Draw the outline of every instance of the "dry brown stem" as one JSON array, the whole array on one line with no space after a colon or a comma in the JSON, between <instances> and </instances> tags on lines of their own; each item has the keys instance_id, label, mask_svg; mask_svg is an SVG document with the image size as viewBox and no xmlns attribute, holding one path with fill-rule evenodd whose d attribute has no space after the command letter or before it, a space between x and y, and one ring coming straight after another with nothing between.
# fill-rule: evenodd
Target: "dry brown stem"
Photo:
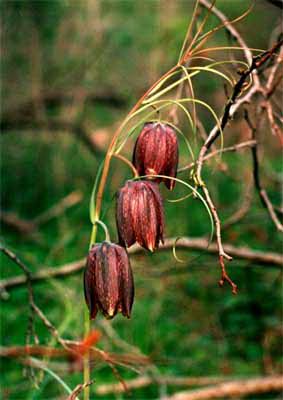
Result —
<instances>
[{"instance_id":1,"label":"dry brown stem","mask_svg":"<svg viewBox=\"0 0 283 400\"><path fill-rule=\"evenodd\" d=\"M169 400L204 400L215 399L230 398L234 397L238 398L243 396L256 394L283 391L283 376L272 376L270 377L263 377L224 383L214 386L206 388L194 390L195 391L185 391L177 393L165 399Z\"/></svg>"},{"instance_id":2,"label":"dry brown stem","mask_svg":"<svg viewBox=\"0 0 283 400\"><path fill-rule=\"evenodd\" d=\"M272 267L281 268L283 267L283 255L278 253L253 250L247 247L237 247L228 243L224 243L223 246L233 257L250 262L249 266L253 264ZM48 279L66 277L80 272L85 266L85 259L81 259L58 267L50 267L42 268L37 272L31 275L31 280L33 284ZM177 241L177 248L190 250L203 251L212 254L218 254L218 248L217 243L211 243L208 248L208 241L204 238L197 238L183 237ZM27 284L27 279L25 275L21 275L10 278L0 280L0 287L2 291L13 289ZM164 251L172 249L176 241L176 238L168 238L159 249ZM129 254L132 255L142 253L143 249L136 245L129 248Z\"/></svg>"},{"instance_id":3,"label":"dry brown stem","mask_svg":"<svg viewBox=\"0 0 283 400\"><path fill-rule=\"evenodd\" d=\"M154 377L146 375L129 380L125 380L128 390L137 389L151 385L157 384L159 385L186 386L200 386L214 384L227 380L229 378L221 377L182 377L166 376ZM96 393L100 395L106 395L110 393L123 393L125 388L119 383L115 383L111 384L103 384L96 387Z\"/></svg>"},{"instance_id":4,"label":"dry brown stem","mask_svg":"<svg viewBox=\"0 0 283 400\"><path fill-rule=\"evenodd\" d=\"M251 96L257 91L261 90L259 78L256 71L263 66L274 54L281 46L283 42L282 39L269 50L264 52L258 56L254 57L239 33L229 21L224 14L214 7L213 6L212 11L225 25L225 27L229 32L238 42L241 47L242 47L247 60L251 66L246 71L242 72L240 77L233 89L232 94L225 107L222 118L221 117L220 127L216 126L212 129L200 151L196 164L196 179L203 190L205 198L212 213L215 225L216 236L219 252L219 258L221 270L221 275L220 286L226 281L231 285L233 293L237 291L236 286L232 281L226 271L225 266L224 259L231 260L231 258L224 250L221 235L221 222L216 208L211 198L210 194L201 177L202 168L206 154L215 141L223 131L231 117L237 108L235 105L239 96L241 95L247 78L251 75L253 75L254 82L252 88L247 95ZM206 0L200 0L200 3L207 8L211 9L211 4Z\"/></svg>"}]
</instances>

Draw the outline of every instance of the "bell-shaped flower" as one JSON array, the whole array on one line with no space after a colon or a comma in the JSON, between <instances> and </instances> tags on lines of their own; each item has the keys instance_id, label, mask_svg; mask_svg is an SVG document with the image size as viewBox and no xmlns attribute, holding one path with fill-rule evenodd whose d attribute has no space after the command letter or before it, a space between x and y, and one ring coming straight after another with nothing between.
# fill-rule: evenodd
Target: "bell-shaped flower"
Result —
<instances>
[{"instance_id":1,"label":"bell-shaped flower","mask_svg":"<svg viewBox=\"0 0 283 400\"><path fill-rule=\"evenodd\" d=\"M134 297L134 285L133 276L128 256L125 248L113 243L104 242L99 244L95 244L91 249L88 256L84 276L84 289L85 297L90 313L90 318L94 319L99 309L103 313L106 318L113 318L119 312L130 319L131 310Z\"/></svg>"},{"instance_id":2,"label":"bell-shaped flower","mask_svg":"<svg viewBox=\"0 0 283 400\"><path fill-rule=\"evenodd\" d=\"M159 122L147 122L144 126L136 141L133 156L133 163L140 176L149 175L164 175L175 178L177 173L179 153L177 136L175 130L170 125ZM161 178L151 178L157 182L165 181L164 182L168 189L172 190L175 185L175 179Z\"/></svg>"},{"instance_id":3,"label":"bell-shaped flower","mask_svg":"<svg viewBox=\"0 0 283 400\"><path fill-rule=\"evenodd\" d=\"M130 181L126 183L124 187L119 190L117 198L116 217L118 231L120 244L126 247L129 247L136 242L147 250L154 251L159 245L160 241L163 242L164 220L164 214L162 200L157 183L150 181L141 180L139 181Z\"/></svg>"}]
</instances>

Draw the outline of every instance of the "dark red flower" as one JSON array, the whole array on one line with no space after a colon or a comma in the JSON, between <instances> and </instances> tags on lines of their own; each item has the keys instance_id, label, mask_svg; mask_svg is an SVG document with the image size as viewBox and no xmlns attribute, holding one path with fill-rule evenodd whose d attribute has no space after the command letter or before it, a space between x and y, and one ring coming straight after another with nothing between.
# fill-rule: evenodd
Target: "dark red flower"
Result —
<instances>
[{"instance_id":1,"label":"dark red flower","mask_svg":"<svg viewBox=\"0 0 283 400\"><path fill-rule=\"evenodd\" d=\"M123 246L129 247L136 242L148 250L153 251L158 247L160 241L163 241L164 221L164 217L162 200L157 183L150 181L141 180L137 181L127 182L123 188L119 190L117 199L116 214L116 218L118 231L120 242Z\"/></svg>"},{"instance_id":2,"label":"dark red flower","mask_svg":"<svg viewBox=\"0 0 283 400\"><path fill-rule=\"evenodd\" d=\"M107 318L112 318L119 312L130 319L130 315L134 296L134 284L132 272L128 256L126 250L119 245L107 242L94 245L89 253L84 274L84 290L86 302L90 311L90 318L94 320L99 308Z\"/></svg>"},{"instance_id":3,"label":"dark red flower","mask_svg":"<svg viewBox=\"0 0 283 400\"><path fill-rule=\"evenodd\" d=\"M151 122L145 124L135 143L133 158L133 164L137 170L140 176L147 175L164 175L175 178L177 173L178 161L178 143L177 136L173 128L167 124L156 122ZM172 190L175 185L175 180L163 178L154 178L158 182L164 181L164 182L168 189Z\"/></svg>"}]
</instances>

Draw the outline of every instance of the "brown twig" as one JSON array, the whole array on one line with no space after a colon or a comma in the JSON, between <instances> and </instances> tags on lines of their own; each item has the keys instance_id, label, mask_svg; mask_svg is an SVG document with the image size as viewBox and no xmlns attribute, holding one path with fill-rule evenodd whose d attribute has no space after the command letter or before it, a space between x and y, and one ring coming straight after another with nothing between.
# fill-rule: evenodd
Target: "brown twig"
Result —
<instances>
[{"instance_id":1,"label":"brown twig","mask_svg":"<svg viewBox=\"0 0 283 400\"><path fill-rule=\"evenodd\" d=\"M64 197L57 203L36 217L34 218L32 222L37 225L41 225L47 222L51 219L58 217L68 209L76 205L82 201L82 193L78 191L73 191L66 196Z\"/></svg>"},{"instance_id":2,"label":"brown twig","mask_svg":"<svg viewBox=\"0 0 283 400\"><path fill-rule=\"evenodd\" d=\"M12 119L8 121L0 121L0 131L15 130L34 130L39 131L62 132L69 132L74 134L77 138L83 142L96 157L99 157L103 154L92 138L84 124L81 122L75 123L63 120L49 120L45 122L40 120L31 120L31 121L23 119L23 120Z\"/></svg>"},{"instance_id":3,"label":"brown twig","mask_svg":"<svg viewBox=\"0 0 283 400\"><path fill-rule=\"evenodd\" d=\"M262 186L260 178L259 165L257 150L257 146L252 147L253 165L253 174L255 186L260 198L263 205L268 211L271 219L279 232L283 232L283 225L279 220L277 216L273 206L266 191ZM251 132L252 139L255 139L256 131L256 127L252 123L249 117L247 110L245 110L245 119Z\"/></svg>"},{"instance_id":4,"label":"brown twig","mask_svg":"<svg viewBox=\"0 0 283 400\"><path fill-rule=\"evenodd\" d=\"M283 135L282 131L279 127L275 121L275 120L271 103L269 102L271 101L263 101L261 105L261 108L266 111L267 116L272 134L275 136L277 136L280 142L281 146L283 146Z\"/></svg>"},{"instance_id":5,"label":"brown twig","mask_svg":"<svg viewBox=\"0 0 283 400\"><path fill-rule=\"evenodd\" d=\"M222 242L221 233L221 223L215 206L212 200L209 192L205 185L202 188L209 208L212 214L214 220L217 245L219 254L219 261L221 268L221 278L218 285L223 286L225 281L229 283L232 289L232 293L235 294L237 293L237 285L231 280L226 271L224 262L224 258L231 262L232 258L229 254L225 252Z\"/></svg>"},{"instance_id":6,"label":"brown twig","mask_svg":"<svg viewBox=\"0 0 283 400\"><path fill-rule=\"evenodd\" d=\"M281 268L283 267L283 255L277 253L253 250L246 247L237 247L225 242L223 246L233 257L250 262L252 264ZM39 272L37 272L31 275L31 280L33 284L40 282L47 279L58 278L63 278L80 272L85 266L85 259L81 259L58 267L40 268ZM217 243L211 243L208 248L207 238L197 238L183 237L177 241L177 248L186 250L187 249L199 251L205 251L211 254L215 254L218 253ZM26 275L21 275L10 278L0 280L0 287L4 290L8 290L23 286L27 283ZM162 251L171 250L176 241L176 238L168 238L160 247ZM143 252L142 248L138 246L132 246L129 250L129 255L134 255Z\"/></svg>"},{"instance_id":7,"label":"brown twig","mask_svg":"<svg viewBox=\"0 0 283 400\"><path fill-rule=\"evenodd\" d=\"M65 341L61 338L57 330L54 326L48 319L39 307L35 304L32 283L32 274L29 268L19 259L15 253L5 247L1 246L0 250L17 265L22 269L25 275L24 277L24 281L27 285L29 297L30 313L30 320L29 325L33 327L29 329L33 329L34 319L34 315L37 315L50 332L55 338L64 348L69 348Z\"/></svg>"},{"instance_id":8,"label":"brown twig","mask_svg":"<svg viewBox=\"0 0 283 400\"><path fill-rule=\"evenodd\" d=\"M139 176L139 175L136 169L132 163L125 157L120 154L116 153L114 153L113 156L118 159L119 159L127 165L128 165L128 166L132 171L135 178Z\"/></svg>"},{"instance_id":9,"label":"brown twig","mask_svg":"<svg viewBox=\"0 0 283 400\"><path fill-rule=\"evenodd\" d=\"M192 391L185 391L174 394L172 396L165 398L168 400L206 400L213 399L230 398L234 397L238 398L249 395L256 394L282 391L283 387L283 375L279 376L275 376L256 378L250 379L224 383L211 387L196 390Z\"/></svg>"},{"instance_id":10,"label":"brown twig","mask_svg":"<svg viewBox=\"0 0 283 400\"><path fill-rule=\"evenodd\" d=\"M247 60L252 66L242 74L239 80L234 87L233 92L225 107L223 115L221 119L220 128L217 126L211 131L201 149L197 160L196 179L200 186L202 187L205 197L214 219L216 233L216 237L219 251L219 260L221 268L221 279L219 283L223 285L226 280L231 285L233 294L238 290L236 286L229 277L225 269L224 258L231 261L231 257L224 251L222 243L221 232L221 223L215 206L212 200L209 192L202 180L201 175L202 166L204 161L204 158L207 152L221 133L226 125L230 117L230 111L237 98L241 93L245 82L248 76L256 70L255 66L257 61L253 58L251 52L239 33L229 21L224 14L214 7L212 9L212 4L206 0L200 0L200 4L211 10L223 23L226 29L238 42L243 49L243 51ZM255 82L258 84L259 78L255 71L254 75Z\"/></svg>"},{"instance_id":11,"label":"brown twig","mask_svg":"<svg viewBox=\"0 0 283 400\"><path fill-rule=\"evenodd\" d=\"M2 224L14 230L22 235L26 235L28 236L33 234L37 229L37 225L32 222L34 221L30 221L19 217L16 213L12 212L8 212L1 210L0 211L0 220Z\"/></svg>"},{"instance_id":12,"label":"brown twig","mask_svg":"<svg viewBox=\"0 0 283 400\"><path fill-rule=\"evenodd\" d=\"M34 315L36 312L35 308L34 295L32 285L31 272L27 266L17 257L17 255L7 248L2 246L1 245L0 250L3 254L4 254L18 266L19 266L24 273L25 275L25 279L27 287L30 311L29 315L26 342L27 347L29 345L31 340L31 339L32 334L34 338L36 343L38 343L38 339L34 328Z\"/></svg>"},{"instance_id":13,"label":"brown twig","mask_svg":"<svg viewBox=\"0 0 283 400\"><path fill-rule=\"evenodd\" d=\"M235 152L239 151L243 149L252 147L256 145L256 140L248 140L250 141L243 142L221 149L217 149L211 152L205 156L203 160L204 162L218 155L228 152ZM195 163L191 163L178 169L178 173L185 171L194 167Z\"/></svg>"},{"instance_id":14,"label":"brown twig","mask_svg":"<svg viewBox=\"0 0 283 400\"><path fill-rule=\"evenodd\" d=\"M93 384L96 381L93 379L89 381L82 384L78 384L73 391L68 397L67 400L75 400L80 393L87 387Z\"/></svg>"},{"instance_id":15,"label":"brown twig","mask_svg":"<svg viewBox=\"0 0 283 400\"><path fill-rule=\"evenodd\" d=\"M270 70L268 76L267 82L265 87L266 89L266 93L268 97L271 97L274 92L274 91L279 83L279 79L277 80L276 81L276 76L278 69L279 71L280 64L282 64L283 60L283 47L282 49L281 47L280 52L274 64ZM278 77L281 80L282 76L282 72L281 72Z\"/></svg>"},{"instance_id":16,"label":"brown twig","mask_svg":"<svg viewBox=\"0 0 283 400\"><path fill-rule=\"evenodd\" d=\"M157 384L177 386L200 386L214 384L222 382L227 380L229 378L221 377L183 377L165 376L155 377L144 375L130 380L126 380L125 382L129 390L142 388L151 385ZM98 386L95 390L98 395L106 395L110 393L116 393L114 394L122 393L125 391L123 387L120 383L114 383L112 384L102 384Z\"/></svg>"},{"instance_id":17,"label":"brown twig","mask_svg":"<svg viewBox=\"0 0 283 400\"><path fill-rule=\"evenodd\" d=\"M242 48L247 62L251 64L253 58L252 53L242 37L234 26L230 22L226 16L220 10L215 7L211 8L212 4L209 1L205 0L200 0L200 5L204 6L205 8L210 9L213 14L224 24L224 27L228 32L239 44ZM255 79L258 80L257 76Z\"/></svg>"},{"instance_id":18,"label":"brown twig","mask_svg":"<svg viewBox=\"0 0 283 400\"><path fill-rule=\"evenodd\" d=\"M0 219L2 223L15 230L19 233L23 235L29 236L36 241L41 241L40 235L38 231L39 227L52 219L57 217L64 213L66 209L70 208L79 203L82 199L82 193L78 191L74 191L69 194L63 198L56 204L39 215L32 220L27 220L20 217L14 212L7 212L0 210Z\"/></svg>"},{"instance_id":19,"label":"brown twig","mask_svg":"<svg viewBox=\"0 0 283 400\"><path fill-rule=\"evenodd\" d=\"M230 112L232 107L235 103L238 97L242 92L243 85L244 85L246 80L253 71L261 67L270 58L283 43L283 39L277 43L269 50L253 58L252 64L246 71L242 72L241 76L238 81L235 85L231 96L225 107L223 115L221 119L220 128L216 126L210 133L206 141L200 151L199 156L197 162L197 175L201 182L201 171L204 157L211 146L219 136L226 126L231 116Z\"/></svg>"},{"instance_id":20,"label":"brown twig","mask_svg":"<svg viewBox=\"0 0 283 400\"><path fill-rule=\"evenodd\" d=\"M233 225L237 223L245 217L249 210L251 205L252 199L253 190L252 179L252 175L251 178L247 178L249 179L247 183L245 181L245 189L242 200L241 204L238 210L231 215L222 225L222 231L227 229L231 227Z\"/></svg>"},{"instance_id":21,"label":"brown twig","mask_svg":"<svg viewBox=\"0 0 283 400\"><path fill-rule=\"evenodd\" d=\"M236 293L236 286L229 277L225 269L224 259L231 260L231 257L225 252L222 244L221 231L221 223L215 206L212 200L209 192L202 180L201 173L205 155L215 141L223 131L231 117L230 112L238 97L241 93L247 78L271 58L276 51L283 44L283 40L281 40L270 49L253 58L250 66L246 71L242 72L239 79L235 85L231 96L225 107L223 115L220 123L220 127L215 127L210 133L207 139L201 149L197 161L196 176L196 180L202 188L204 195L212 214L215 224L216 236L219 252L219 258L222 276L220 282L221 286L226 281L231 285L233 293Z\"/></svg>"}]
</instances>

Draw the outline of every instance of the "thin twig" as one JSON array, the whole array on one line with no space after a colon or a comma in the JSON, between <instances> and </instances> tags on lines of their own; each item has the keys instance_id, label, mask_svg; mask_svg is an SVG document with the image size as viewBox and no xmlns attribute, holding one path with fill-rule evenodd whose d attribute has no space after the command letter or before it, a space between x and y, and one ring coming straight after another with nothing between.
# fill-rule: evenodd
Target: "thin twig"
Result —
<instances>
[{"instance_id":1,"label":"thin twig","mask_svg":"<svg viewBox=\"0 0 283 400\"><path fill-rule=\"evenodd\" d=\"M36 217L32 220L32 223L36 225L41 225L49 221L50 220L59 216L67 210L67 209L72 207L76 205L82 201L82 193L79 191L73 191L66 196L59 200L60 201Z\"/></svg>"},{"instance_id":2,"label":"thin twig","mask_svg":"<svg viewBox=\"0 0 283 400\"><path fill-rule=\"evenodd\" d=\"M125 157L118 153L114 153L113 156L118 159L119 159L125 163L132 171L135 178L137 178L139 175L136 169L132 163Z\"/></svg>"},{"instance_id":3,"label":"thin twig","mask_svg":"<svg viewBox=\"0 0 283 400\"><path fill-rule=\"evenodd\" d=\"M158 384L162 384L176 386L200 386L219 383L228 380L228 378L222 377L189 377L161 376L157 378L148 375L144 375L130 380L125 381L128 389L137 389L151 385ZM99 395L106 395L110 393L114 393L116 394L124 392L124 389L120 383L114 383L110 384L102 384L97 387L95 391Z\"/></svg>"},{"instance_id":4,"label":"thin twig","mask_svg":"<svg viewBox=\"0 0 283 400\"><path fill-rule=\"evenodd\" d=\"M32 283L32 274L30 270L26 265L26 264L21 261L15 253L5 247L1 246L0 250L17 265L22 269L25 275L24 280L27 285L29 296L29 302L31 310L32 325L33 325L34 315L35 313L43 323L58 342L65 348L69 348L65 341L61 338L57 330L54 326L48 319L39 307L35 304Z\"/></svg>"},{"instance_id":5,"label":"thin twig","mask_svg":"<svg viewBox=\"0 0 283 400\"><path fill-rule=\"evenodd\" d=\"M235 152L239 151L243 149L252 147L256 145L256 140L248 140L250 141L243 142L221 149L217 149L211 152L204 157L203 161L206 161L218 155L228 152ZM178 173L185 171L194 167L195 163L191 163L178 169Z\"/></svg>"},{"instance_id":6,"label":"thin twig","mask_svg":"<svg viewBox=\"0 0 283 400\"><path fill-rule=\"evenodd\" d=\"M202 180L201 174L204 158L207 152L226 126L231 116L230 112L233 105L241 93L246 80L253 71L258 69L272 57L276 50L281 47L283 40L279 41L269 50L264 52L256 57L253 58L250 66L246 71L242 72L238 81L235 85L231 96L225 107L223 115L220 124L221 130L218 126L212 130L200 151L197 161L196 176L196 180L202 188L204 195L212 214L215 224L216 236L219 252L219 259L221 270L221 278L220 283L221 287L226 280L231 285L233 293L236 293L236 286L229 277L225 269L224 259L231 260L231 257L225 252L222 244L221 231L221 223L215 206L212 200L209 192Z\"/></svg>"},{"instance_id":7,"label":"thin twig","mask_svg":"<svg viewBox=\"0 0 283 400\"><path fill-rule=\"evenodd\" d=\"M242 48L246 59L248 63L252 63L253 56L252 53L244 40L235 27L230 22L226 16L218 9L214 6L212 9L211 6L212 5L209 1L205 0L200 0L200 4L208 9L211 9L211 11L224 25L224 27L229 33L239 44ZM258 80L257 76L255 79Z\"/></svg>"},{"instance_id":8,"label":"thin twig","mask_svg":"<svg viewBox=\"0 0 283 400\"><path fill-rule=\"evenodd\" d=\"M40 226L59 216L63 213L69 208L79 203L82 199L82 193L78 191L74 191L69 194L63 198L57 203L47 210L40 214L32 220L28 220L24 219L13 212L6 212L0 209L0 221L4 224L18 233L31 240L39 244L43 244L44 241L40 232L39 231Z\"/></svg>"},{"instance_id":9,"label":"thin twig","mask_svg":"<svg viewBox=\"0 0 283 400\"><path fill-rule=\"evenodd\" d=\"M240 206L238 210L234 213L223 223L222 227L222 231L229 228L233 225L237 223L245 217L249 210L251 206L253 190L252 178L252 174L249 174L248 182L244 182L245 189L242 201Z\"/></svg>"},{"instance_id":10,"label":"thin twig","mask_svg":"<svg viewBox=\"0 0 283 400\"><path fill-rule=\"evenodd\" d=\"M200 151L197 163L197 177L201 180L201 170L204 158L207 152L211 146L219 136L226 126L231 116L230 112L232 107L241 93L246 80L251 73L255 70L261 67L269 58L273 56L277 49L280 48L283 43L283 39L281 41L275 44L270 50L266 51L258 56L254 57L251 65L246 71L242 72L241 76L235 85L231 96L225 107L223 115L221 119L220 125L221 129L218 127L214 128L210 133L206 141Z\"/></svg>"},{"instance_id":11,"label":"thin twig","mask_svg":"<svg viewBox=\"0 0 283 400\"><path fill-rule=\"evenodd\" d=\"M88 387L94 383L96 381L93 379L89 381L82 384L78 384L73 391L68 397L67 400L75 400L80 393L87 387Z\"/></svg>"},{"instance_id":12,"label":"thin twig","mask_svg":"<svg viewBox=\"0 0 283 400\"><path fill-rule=\"evenodd\" d=\"M266 89L267 94L269 97L272 96L273 93L276 87L277 86L275 81L276 75L277 72L279 68L283 61L283 47L282 49L281 47L280 52L274 64L270 70L268 74L268 79L265 87ZM279 78L283 77L282 76L282 73L281 71ZM274 86L275 83L275 88Z\"/></svg>"},{"instance_id":13,"label":"thin twig","mask_svg":"<svg viewBox=\"0 0 283 400\"><path fill-rule=\"evenodd\" d=\"M4 254L18 266L19 266L24 273L25 275L25 281L27 286L29 303L30 310L28 322L27 337L27 347L30 343L31 335L33 334L35 338L35 342L38 343L38 339L35 333L34 326L34 313L36 313L36 310L34 308L35 305L34 300L34 295L32 285L32 274L28 267L18 258L16 254L9 249L1 245L0 250L0 251Z\"/></svg>"},{"instance_id":14,"label":"thin twig","mask_svg":"<svg viewBox=\"0 0 283 400\"><path fill-rule=\"evenodd\" d=\"M271 219L279 232L283 232L283 225L279 220L277 216L273 206L266 191L262 186L260 178L259 165L257 150L257 146L252 147L253 165L253 173L255 186L260 198L263 205L268 211ZM255 139L256 131L256 127L252 123L249 117L247 110L245 110L245 119L251 132L252 138Z\"/></svg>"},{"instance_id":15,"label":"thin twig","mask_svg":"<svg viewBox=\"0 0 283 400\"><path fill-rule=\"evenodd\" d=\"M166 400L205 400L226 398L242 398L242 396L252 395L261 393L265 393L282 391L283 387L283 376L282 375L278 376L274 376L255 378L224 383L214 386L206 388L189 391L185 391L174 394L171 396L166 398Z\"/></svg>"},{"instance_id":16,"label":"thin twig","mask_svg":"<svg viewBox=\"0 0 283 400\"><path fill-rule=\"evenodd\" d=\"M278 253L254 250L247 247L237 247L227 243L223 243L223 246L232 256L241 260L246 260L252 264L272 267L283 268L283 255ZM47 279L68 277L81 271L85 266L85 258L57 267L40 268L39 271L31 275L31 280L33 284L40 282ZM183 237L177 241L177 248L200 251L206 251L207 253L214 254L218 253L217 243L211 243L208 248L207 238L200 238ZM0 286L2 290L10 290L25 285L27 281L25 274L9 278L0 280ZM168 238L159 248L159 250L167 251L172 249L176 241L176 238ZM135 245L128 250L130 255L140 254L144 251L140 246Z\"/></svg>"}]
</instances>

